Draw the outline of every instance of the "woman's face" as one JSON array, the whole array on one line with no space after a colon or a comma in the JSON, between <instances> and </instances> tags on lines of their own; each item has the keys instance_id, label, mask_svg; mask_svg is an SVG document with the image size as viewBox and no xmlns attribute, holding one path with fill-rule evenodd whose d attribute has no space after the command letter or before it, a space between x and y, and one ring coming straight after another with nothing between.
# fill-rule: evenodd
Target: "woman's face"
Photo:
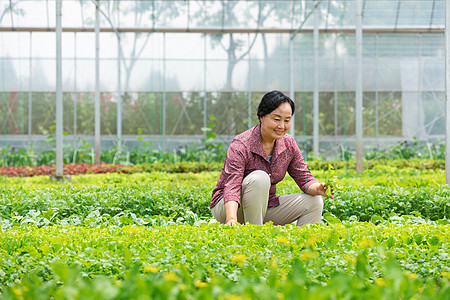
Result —
<instances>
[{"instance_id":1,"label":"woman's face","mask_svg":"<svg viewBox=\"0 0 450 300\"><path fill-rule=\"evenodd\" d=\"M292 112L292 108L288 102L282 102L275 110L268 114L260 118L261 124L261 132L263 140L268 141L274 141L277 139L281 139L287 132L290 128L291 124Z\"/></svg>"}]
</instances>

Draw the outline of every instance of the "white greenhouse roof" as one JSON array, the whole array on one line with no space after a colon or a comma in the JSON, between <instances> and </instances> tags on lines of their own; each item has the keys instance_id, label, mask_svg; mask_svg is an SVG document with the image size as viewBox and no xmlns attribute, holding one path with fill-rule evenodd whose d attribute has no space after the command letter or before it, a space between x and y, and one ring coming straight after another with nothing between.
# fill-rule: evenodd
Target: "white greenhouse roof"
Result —
<instances>
[{"instance_id":1,"label":"white greenhouse roof","mask_svg":"<svg viewBox=\"0 0 450 300\"><path fill-rule=\"evenodd\" d=\"M103 28L160 30L168 29L191 30L234 30L238 29L253 30L307 30L314 28L313 19L310 15L316 5L318 9L321 29L349 29L355 27L355 0L257 1L215 1L193 0L185 1L111 0L109 1L99 1L102 15L99 25ZM444 0L363 0L363 29L443 29L445 24ZM0 0L0 29L43 28L51 29L55 27L55 0ZM64 0L62 7L62 27L84 29L94 28L95 12L95 0Z\"/></svg>"}]
</instances>

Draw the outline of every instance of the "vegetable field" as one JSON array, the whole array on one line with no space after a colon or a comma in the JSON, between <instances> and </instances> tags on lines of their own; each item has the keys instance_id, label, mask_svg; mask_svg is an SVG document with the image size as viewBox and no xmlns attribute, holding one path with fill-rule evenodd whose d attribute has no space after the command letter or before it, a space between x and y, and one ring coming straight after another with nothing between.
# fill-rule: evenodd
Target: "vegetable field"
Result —
<instances>
[{"instance_id":1,"label":"vegetable field","mask_svg":"<svg viewBox=\"0 0 450 300\"><path fill-rule=\"evenodd\" d=\"M336 185L335 199L324 199L323 223L299 227L293 225L279 226L268 224L263 226L241 225L231 227L209 222L212 217L208 208L211 192L219 176L218 170L193 173L140 172L129 174L117 173L73 175L69 181L59 183L46 176L22 177L0 177L0 290L0 299L366 299L450 299L450 188L445 185L445 175L443 169L419 168L388 163L375 166L360 174L348 168L310 170L321 181L332 180ZM278 187L278 195L298 192L298 188L288 176Z\"/></svg>"}]
</instances>

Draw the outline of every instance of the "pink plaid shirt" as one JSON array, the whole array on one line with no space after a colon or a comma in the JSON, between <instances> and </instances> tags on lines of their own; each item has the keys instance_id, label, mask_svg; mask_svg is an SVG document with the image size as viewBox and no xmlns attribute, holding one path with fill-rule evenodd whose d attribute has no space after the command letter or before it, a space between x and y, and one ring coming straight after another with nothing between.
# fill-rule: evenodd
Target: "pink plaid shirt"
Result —
<instances>
[{"instance_id":1,"label":"pink plaid shirt","mask_svg":"<svg viewBox=\"0 0 450 300\"><path fill-rule=\"evenodd\" d=\"M308 188L311 184L319 181L312 176L293 137L286 134L281 140L276 140L272 155L271 162L262 146L260 123L254 127L236 136L233 140L228 149L223 168L216 186L213 191L210 206L211 209L223 198L225 203L229 201L237 201L240 205L241 195L241 185L243 180L247 175L256 170L262 170L269 174L271 181L271 186L269 192L269 198L268 207L279 206L279 196L276 195L276 184L284 179L287 171L295 181L301 190L306 193Z\"/></svg>"}]
</instances>

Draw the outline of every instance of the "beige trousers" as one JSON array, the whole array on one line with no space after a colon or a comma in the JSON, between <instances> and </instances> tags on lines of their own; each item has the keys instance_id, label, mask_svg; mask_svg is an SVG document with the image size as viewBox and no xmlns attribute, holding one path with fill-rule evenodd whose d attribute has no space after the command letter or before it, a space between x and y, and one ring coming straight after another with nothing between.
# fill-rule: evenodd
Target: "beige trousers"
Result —
<instances>
[{"instance_id":1,"label":"beige trousers","mask_svg":"<svg viewBox=\"0 0 450 300\"><path fill-rule=\"evenodd\" d=\"M302 226L308 223L315 223L321 221L323 206L323 201L321 196L313 196L303 193L280 196L280 205L275 207L267 207L268 203L270 184L270 177L265 171L257 170L245 177L242 183L241 196L241 205L239 206L237 214L238 222L242 224L248 223L261 225L270 221L277 225L284 225L296 222L296 226ZM214 217L218 222L225 223L226 219L224 201L222 198L211 210Z\"/></svg>"}]
</instances>

